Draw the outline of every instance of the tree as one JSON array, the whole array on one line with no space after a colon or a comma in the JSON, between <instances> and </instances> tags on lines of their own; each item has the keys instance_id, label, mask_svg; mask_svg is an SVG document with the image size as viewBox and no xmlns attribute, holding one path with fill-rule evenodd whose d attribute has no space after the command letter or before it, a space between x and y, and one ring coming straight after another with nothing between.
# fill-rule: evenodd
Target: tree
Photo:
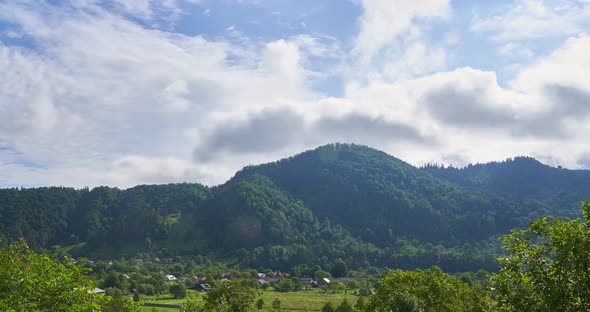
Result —
<instances>
[{"instance_id":1,"label":"tree","mask_svg":"<svg viewBox=\"0 0 590 312\"><path fill-rule=\"evenodd\" d=\"M264 304L264 300L261 298L259 298L256 303L256 306L258 310L262 310Z\"/></svg>"},{"instance_id":2,"label":"tree","mask_svg":"<svg viewBox=\"0 0 590 312\"><path fill-rule=\"evenodd\" d=\"M343 277L347 275L348 268L347 267L346 263L342 260L338 258L338 259L335 260L331 271L331 275L336 278Z\"/></svg>"},{"instance_id":3,"label":"tree","mask_svg":"<svg viewBox=\"0 0 590 312\"><path fill-rule=\"evenodd\" d=\"M71 263L61 264L48 255L39 255L30 250L26 242L16 242L5 249L0 247L0 311L95 311L100 310L100 305L104 299L100 296L95 297L89 292L95 288L90 281L85 279L80 269Z\"/></svg>"},{"instance_id":4,"label":"tree","mask_svg":"<svg viewBox=\"0 0 590 312\"><path fill-rule=\"evenodd\" d=\"M241 286L239 279L226 282L218 283L205 297L205 311L226 312L239 312L248 311L252 305L255 297L255 293L252 289Z\"/></svg>"},{"instance_id":5,"label":"tree","mask_svg":"<svg viewBox=\"0 0 590 312\"><path fill-rule=\"evenodd\" d=\"M336 308L335 312L352 312L354 311L353 307L349 304L346 298L345 298L337 308Z\"/></svg>"},{"instance_id":6,"label":"tree","mask_svg":"<svg viewBox=\"0 0 590 312\"><path fill-rule=\"evenodd\" d=\"M280 299L279 298L275 298L272 303L272 307L273 311L280 312L282 311L282 303Z\"/></svg>"},{"instance_id":7,"label":"tree","mask_svg":"<svg viewBox=\"0 0 590 312\"><path fill-rule=\"evenodd\" d=\"M503 247L510 255L498 257L501 268L498 274L492 276L493 285L500 311L590 311L590 202L582 202L582 210L584 219L577 219L563 220L562 218L544 217L532 222L527 230L519 230L503 237Z\"/></svg>"},{"instance_id":8,"label":"tree","mask_svg":"<svg viewBox=\"0 0 590 312\"><path fill-rule=\"evenodd\" d=\"M360 311L364 310L365 304L365 300L362 296L358 298L355 304L355 308Z\"/></svg>"},{"instance_id":9,"label":"tree","mask_svg":"<svg viewBox=\"0 0 590 312\"><path fill-rule=\"evenodd\" d=\"M114 297L110 297L106 298L106 302L102 304L101 311L104 312L135 312L139 311L139 306L140 306L139 302L134 302L131 298L122 296L116 296Z\"/></svg>"},{"instance_id":10,"label":"tree","mask_svg":"<svg viewBox=\"0 0 590 312\"><path fill-rule=\"evenodd\" d=\"M370 289L365 287L361 287L359 290L359 295L362 296L369 296L371 294L371 290Z\"/></svg>"},{"instance_id":11,"label":"tree","mask_svg":"<svg viewBox=\"0 0 590 312\"><path fill-rule=\"evenodd\" d=\"M177 283L170 286L170 292L174 297L175 298L185 298L186 296L186 290L184 285Z\"/></svg>"},{"instance_id":12,"label":"tree","mask_svg":"<svg viewBox=\"0 0 590 312\"><path fill-rule=\"evenodd\" d=\"M275 285L275 287L278 291L283 292L288 292L288 291L293 289L294 288L294 284L292 280L287 278L286 278L284 279L283 279Z\"/></svg>"},{"instance_id":13,"label":"tree","mask_svg":"<svg viewBox=\"0 0 590 312\"><path fill-rule=\"evenodd\" d=\"M335 311L331 303L329 302L327 302L322 308L321 312L333 312Z\"/></svg>"},{"instance_id":14,"label":"tree","mask_svg":"<svg viewBox=\"0 0 590 312\"><path fill-rule=\"evenodd\" d=\"M332 277L330 273L326 271L320 270L314 272L314 278L317 280L324 278L330 278Z\"/></svg>"},{"instance_id":15,"label":"tree","mask_svg":"<svg viewBox=\"0 0 590 312\"><path fill-rule=\"evenodd\" d=\"M180 312L202 312L207 311L204 307L202 302L198 298L195 298L187 300L180 304L179 308Z\"/></svg>"},{"instance_id":16,"label":"tree","mask_svg":"<svg viewBox=\"0 0 590 312\"><path fill-rule=\"evenodd\" d=\"M433 312L453 312L457 311L466 312L489 311L489 299L482 289L472 289L458 279L443 272L437 267L426 270L406 271L396 270L390 271L381 282L377 292L370 298L365 311L387 312L391 311L396 312L428 311Z\"/></svg>"}]
</instances>

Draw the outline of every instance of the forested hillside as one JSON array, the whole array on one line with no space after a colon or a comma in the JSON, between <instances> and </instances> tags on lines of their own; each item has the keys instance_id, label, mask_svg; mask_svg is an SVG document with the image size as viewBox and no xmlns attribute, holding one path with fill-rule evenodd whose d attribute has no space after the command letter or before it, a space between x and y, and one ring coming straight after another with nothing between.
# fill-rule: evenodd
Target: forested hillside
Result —
<instances>
[{"instance_id":1,"label":"forested hillside","mask_svg":"<svg viewBox=\"0 0 590 312\"><path fill-rule=\"evenodd\" d=\"M429 165L421 169L436 176L466 188L492 194L497 194L501 196L518 202L523 213L533 213L537 215L547 215L551 214L572 217L579 217L578 207L581 200L588 199L590 192L590 170L571 170L560 167L556 168L543 164L531 157L517 157L506 161L481 164L469 165L463 168L446 167ZM533 202L535 207L523 207Z\"/></svg>"},{"instance_id":2,"label":"forested hillside","mask_svg":"<svg viewBox=\"0 0 590 312\"><path fill-rule=\"evenodd\" d=\"M123 244L145 244L146 240L157 240L166 238L172 221L169 217L192 211L207 198L209 191L207 187L197 184L172 184L168 185L139 186L125 190L107 187L98 187L91 190L87 189L76 190L71 188L57 187L22 189L0 189L0 228L2 235L10 239L24 237L33 248L49 248L52 244L67 245L85 242L89 249L107 246L113 248Z\"/></svg>"},{"instance_id":3,"label":"forested hillside","mask_svg":"<svg viewBox=\"0 0 590 312\"><path fill-rule=\"evenodd\" d=\"M588 172L549 167L529 158L518 158L504 162L470 166L460 169L429 166L419 169L387 154L364 146L345 144L330 144L277 162L244 168L225 184L212 188L197 184L144 185L124 190L106 187L78 190L60 187L0 190L0 230L6 242L23 236L33 248L49 250L57 244L79 255L102 258L134 255L140 252L168 255L201 255L217 259L228 259L244 266L290 268L299 265L329 265L339 257L351 267L396 267L408 269L436 265L450 271L461 271L496 268L494 257L499 245L497 237L513 228L526 227L531 219L543 214L572 216L579 214L579 202L589 197L590 176Z\"/></svg>"}]
</instances>

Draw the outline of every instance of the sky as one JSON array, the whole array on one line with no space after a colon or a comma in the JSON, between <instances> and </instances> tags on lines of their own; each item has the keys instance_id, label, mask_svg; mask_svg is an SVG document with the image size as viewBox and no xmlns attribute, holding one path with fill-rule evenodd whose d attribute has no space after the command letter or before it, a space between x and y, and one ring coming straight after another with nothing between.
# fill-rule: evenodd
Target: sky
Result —
<instances>
[{"instance_id":1,"label":"sky","mask_svg":"<svg viewBox=\"0 0 590 312\"><path fill-rule=\"evenodd\" d=\"M369 145L417 166L432 163L459 166L529 155L547 164L575 169L590 169L590 13L590 0L412 0L69 0L0 0L0 187L28 187L54 185L78 187L106 185L125 188L140 184L197 182L213 186L224 182L243 166L278 160L327 143L342 142Z\"/></svg>"}]
</instances>

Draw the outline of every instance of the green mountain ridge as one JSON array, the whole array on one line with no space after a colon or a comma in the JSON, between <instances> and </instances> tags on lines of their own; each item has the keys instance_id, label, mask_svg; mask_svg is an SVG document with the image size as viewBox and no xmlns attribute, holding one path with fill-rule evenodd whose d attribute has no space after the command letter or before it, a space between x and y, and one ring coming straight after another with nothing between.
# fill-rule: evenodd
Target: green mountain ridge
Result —
<instances>
[{"instance_id":1,"label":"green mountain ridge","mask_svg":"<svg viewBox=\"0 0 590 312\"><path fill-rule=\"evenodd\" d=\"M66 246L83 243L83 247L71 252L99 258L135 255L138 251L166 255L203 255L218 259L236 259L242 266L284 268L304 264L326 266L339 257L352 267L389 267L412 268L438 265L449 271L460 271L495 268L494 254L498 252L498 236L514 228L527 226L530 220L540 215L578 216L578 203L587 198L590 187L590 171L555 168L544 165L531 158L517 158L502 162L473 165L460 169L431 166L417 168L383 152L365 146L350 144L330 144L272 163L245 167L226 183L213 187L196 184L143 185L124 190L107 187L79 190L57 187L25 189L0 189L0 232L6 242L23 236L35 248L48 250L54 245Z\"/></svg>"}]
</instances>

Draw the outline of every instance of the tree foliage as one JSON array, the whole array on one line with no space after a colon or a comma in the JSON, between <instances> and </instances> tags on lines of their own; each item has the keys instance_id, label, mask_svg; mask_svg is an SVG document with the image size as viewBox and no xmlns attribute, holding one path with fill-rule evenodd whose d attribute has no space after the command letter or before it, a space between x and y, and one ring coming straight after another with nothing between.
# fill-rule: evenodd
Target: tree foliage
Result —
<instances>
[{"instance_id":1,"label":"tree foliage","mask_svg":"<svg viewBox=\"0 0 590 312\"><path fill-rule=\"evenodd\" d=\"M30 250L27 244L23 242L16 242L6 249L0 248L0 311L7 311L93 311L99 310L103 299L100 295L96 297L89 292L94 289L93 285L85 279L79 268L69 263L63 264L56 261L50 255L39 255Z\"/></svg>"},{"instance_id":2,"label":"tree foliage","mask_svg":"<svg viewBox=\"0 0 590 312\"><path fill-rule=\"evenodd\" d=\"M335 312L354 312L354 308L349 304L347 299L345 298L341 303L335 310Z\"/></svg>"},{"instance_id":3,"label":"tree foliage","mask_svg":"<svg viewBox=\"0 0 590 312\"><path fill-rule=\"evenodd\" d=\"M282 304L281 300L279 298L275 298L272 303L272 311L277 312L281 312L283 311Z\"/></svg>"},{"instance_id":4,"label":"tree foliage","mask_svg":"<svg viewBox=\"0 0 590 312\"><path fill-rule=\"evenodd\" d=\"M178 283L170 286L170 292L174 297L175 298L185 298L187 293L186 290L185 286L179 283Z\"/></svg>"},{"instance_id":5,"label":"tree foliage","mask_svg":"<svg viewBox=\"0 0 590 312\"><path fill-rule=\"evenodd\" d=\"M233 280L219 283L209 292L208 292L205 298L205 306L204 304L205 311L218 312L243 312L250 311L254 302L255 296L254 290L250 288L242 286L239 280Z\"/></svg>"},{"instance_id":6,"label":"tree foliage","mask_svg":"<svg viewBox=\"0 0 590 312\"><path fill-rule=\"evenodd\" d=\"M473 289L459 280L443 272L437 266L427 270L405 271L398 270L390 271L381 282L377 291L369 300L365 307L365 311L380 312L410 312L419 311L442 312L467 312L488 311L490 306L487 295L480 289Z\"/></svg>"},{"instance_id":7,"label":"tree foliage","mask_svg":"<svg viewBox=\"0 0 590 312\"><path fill-rule=\"evenodd\" d=\"M561 218L544 217L532 222L528 229L515 231L503 237L504 248L509 254L498 259L501 266L500 272L492 277L500 311L590 311L590 203L584 202L582 206L584 219L575 219L565 220Z\"/></svg>"},{"instance_id":8,"label":"tree foliage","mask_svg":"<svg viewBox=\"0 0 590 312\"><path fill-rule=\"evenodd\" d=\"M333 312L335 311L331 303L329 302L328 302L323 306L321 311L324 312Z\"/></svg>"}]
</instances>

